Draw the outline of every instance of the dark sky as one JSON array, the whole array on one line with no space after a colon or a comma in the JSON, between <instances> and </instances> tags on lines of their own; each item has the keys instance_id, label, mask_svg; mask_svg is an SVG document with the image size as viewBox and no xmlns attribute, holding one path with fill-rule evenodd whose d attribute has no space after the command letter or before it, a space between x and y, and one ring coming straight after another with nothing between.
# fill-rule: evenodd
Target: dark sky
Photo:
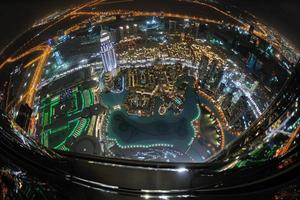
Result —
<instances>
[{"instance_id":1,"label":"dark sky","mask_svg":"<svg viewBox=\"0 0 300 200\"><path fill-rule=\"evenodd\" d=\"M237 5L240 9L248 11L258 17L264 22L268 25L273 27L285 36L300 50L300 0L222 0L222 1Z\"/></svg>"},{"instance_id":2,"label":"dark sky","mask_svg":"<svg viewBox=\"0 0 300 200\"><path fill-rule=\"evenodd\" d=\"M59 9L65 8L72 5L86 1L84 0L13 0L0 0L0 24L1 28L0 35L0 50L10 41L27 28L32 25L35 20L54 12ZM230 4L234 4L241 8L249 11L262 19L266 23L274 27L287 36L289 40L293 43L300 49L300 0L221 0Z\"/></svg>"},{"instance_id":3,"label":"dark sky","mask_svg":"<svg viewBox=\"0 0 300 200\"><path fill-rule=\"evenodd\" d=\"M86 1L87 0L1 0L0 3L0 49L1 49L19 34L31 26L36 20L44 17L50 14L55 12L57 10L67 8L73 5L76 5Z\"/></svg>"}]
</instances>

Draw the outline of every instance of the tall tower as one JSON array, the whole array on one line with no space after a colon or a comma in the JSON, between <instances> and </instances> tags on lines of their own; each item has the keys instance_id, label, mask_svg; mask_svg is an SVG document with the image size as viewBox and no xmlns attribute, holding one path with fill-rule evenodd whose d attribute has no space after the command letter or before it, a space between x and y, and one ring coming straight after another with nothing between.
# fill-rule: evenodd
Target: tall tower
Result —
<instances>
[{"instance_id":1,"label":"tall tower","mask_svg":"<svg viewBox=\"0 0 300 200\"><path fill-rule=\"evenodd\" d=\"M113 76L115 74L117 66L116 55L113 42L112 43L112 38L110 32L106 31L101 31L100 38L101 47L101 51L100 52L104 68L104 70L107 74L107 72L111 72Z\"/></svg>"}]
</instances>

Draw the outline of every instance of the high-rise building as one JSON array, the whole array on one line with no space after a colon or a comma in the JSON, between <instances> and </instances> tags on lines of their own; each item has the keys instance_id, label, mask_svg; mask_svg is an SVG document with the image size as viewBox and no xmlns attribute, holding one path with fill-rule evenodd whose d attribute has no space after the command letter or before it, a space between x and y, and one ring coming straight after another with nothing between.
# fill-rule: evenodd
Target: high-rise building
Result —
<instances>
[{"instance_id":1,"label":"high-rise building","mask_svg":"<svg viewBox=\"0 0 300 200\"><path fill-rule=\"evenodd\" d=\"M176 31L176 21L174 20L169 20L169 33L175 33Z\"/></svg>"},{"instance_id":2,"label":"high-rise building","mask_svg":"<svg viewBox=\"0 0 300 200\"><path fill-rule=\"evenodd\" d=\"M252 93L253 93L259 84L259 82L257 81L253 81L255 82L251 85L250 90Z\"/></svg>"},{"instance_id":3,"label":"high-rise building","mask_svg":"<svg viewBox=\"0 0 300 200\"><path fill-rule=\"evenodd\" d=\"M7 81L3 84L2 89L0 85L0 90L1 88L0 92L0 109L5 110L6 104L7 95L9 92L10 81ZM12 79L10 78L9 78L10 80Z\"/></svg>"},{"instance_id":4,"label":"high-rise building","mask_svg":"<svg viewBox=\"0 0 300 200\"><path fill-rule=\"evenodd\" d=\"M199 38L199 31L200 23L195 23L195 37L196 39Z\"/></svg>"},{"instance_id":5,"label":"high-rise building","mask_svg":"<svg viewBox=\"0 0 300 200\"><path fill-rule=\"evenodd\" d=\"M126 33L126 37L129 37L131 33L131 30L129 25L126 25L125 27Z\"/></svg>"},{"instance_id":6,"label":"high-rise building","mask_svg":"<svg viewBox=\"0 0 300 200\"><path fill-rule=\"evenodd\" d=\"M232 105L229 110L229 116L230 114L229 121L232 125L233 124L240 119L242 115L246 112L247 108L247 99L243 94L239 99L236 104Z\"/></svg>"},{"instance_id":7,"label":"high-rise building","mask_svg":"<svg viewBox=\"0 0 300 200\"><path fill-rule=\"evenodd\" d=\"M215 75L214 80L212 84L212 88L216 93L221 84L221 81L223 77L224 71L222 69L218 69ZM222 90L224 89L223 87Z\"/></svg>"},{"instance_id":8,"label":"high-rise building","mask_svg":"<svg viewBox=\"0 0 300 200\"><path fill-rule=\"evenodd\" d=\"M101 50L100 52L103 64L104 70L106 72L111 72L113 76L114 75L117 67L116 55L114 47L114 42L113 44L110 32L106 31L101 31L100 44L101 42Z\"/></svg>"},{"instance_id":9,"label":"high-rise building","mask_svg":"<svg viewBox=\"0 0 300 200\"><path fill-rule=\"evenodd\" d=\"M121 40L125 39L124 38L124 28L125 27L121 26L119 27L120 39Z\"/></svg>"},{"instance_id":10,"label":"high-rise building","mask_svg":"<svg viewBox=\"0 0 300 200\"><path fill-rule=\"evenodd\" d=\"M252 53L250 53L248 57L247 64L246 62L246 66L250 71L254 71L256 68L257 59L256 55L255 55Z\"/></svg>"},{"instance_id":11,"label":"high-rise building","mask_svg":"<svg viewBox=\"0 0 300 200\"><path fill-rule=\"evenodd\" d=\"M138 30L138 25L136 24L134 24L133 27L133 33L136 38Z\"/></svg>"},{"instance_id":12,"label":"high-rise building","mask_svg":"<svg viewBox=\"0 0 300 200\"><path fill-rule=\"evenodd\" d=\"M110 29L111 37L112 42L116 43L119 39L118 37L117 30L113 28Z\"/></svg>"},{"instance_id":13,"label":"high-rise building","mask_svg":"<svg viewBox=\"0 0 300 200\"><path fill-rule=\"evenodd\" d=\"M208 72L207 68L208 70L209 58L207 56L203 55L201 58L201 60L198 66L198 78L201 82L204 79Z\"/></svg>"},{"instance_id":14,"label":"high-rise building","mask_svg":"<svg viewBox=\"0 0 300 200\"><path fill-rule=\"evenodd\" d=\"M4 94L1 90L0 93L0 109L3 109L4 110L5 101Z\"/></svg>"},{"instance_id":15,"label":"high-rise building","mask_svg":"<svg viewBox=\"0 0 300 200\"><path fill-rule=\"evenodd\" d=\"M33 110L30 108L28 104L21 104L16 120L16 123L22 128L26 131L28 130L28 128L30 120L31 115Z\"/></svg>"},{"instance_id":16,"label":"high-rise building","mask_svg":"<svg viewBox=\"0 0 300 200\"><path fill-rule=\"evenodd\" d=\"M218 97L222 95L226 86L224 83L220 82L220 84L219 84L217 89L216 94Z\"/></svg>"},{"instance_id":17,"label":"high-rise building","mask_svg":"<svg viewBox=\"0 0 300 200\"><path fill-rule=\"evenodd\" d=\"M208 77L206 78L213 79L214 79L214 78L216 74L216 72L217 68L216 70L218 63L218 61L217 60L213 60L209 65L208 73L207 75Z\"/></svg>"},{"instance_id":18,"label":"high-rise building","mask_svg":"<svg viewBox=\"0 0 300 200\"><path fill-rule=\"evenodd\" d=\"M225 96L225 97L222 103L222 106L225 111L227 109L231 106L232 102L233 94L231 93L227 93Z\"/></svg>"},{"instance_id":19,"label":"high-rise building","mask_svg":"<svg viewBox=\"0 0 300 200\"><path fill-rule=\"evenodd\" d=\"M58 66L62 65L64 62L63 63L63 58L60 52L59 51L55 51L53 54L56 62Z\"/></svg>"}]
</instances>

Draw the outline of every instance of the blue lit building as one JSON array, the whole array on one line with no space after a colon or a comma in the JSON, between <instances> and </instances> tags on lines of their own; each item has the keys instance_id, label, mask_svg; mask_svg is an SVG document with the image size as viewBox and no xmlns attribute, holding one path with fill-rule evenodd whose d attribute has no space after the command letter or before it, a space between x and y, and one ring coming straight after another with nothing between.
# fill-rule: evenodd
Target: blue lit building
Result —
<instances>
[{"instance_id":1,"label":"blue lit building","mask_svg":"<svg viewBox=\"0 0 300 200\"><path fill-rule=\"evenodd\" d=\"M250 71L252 71L256 70L257 57L252 53L250 53L247 61L246 66Z\"/></svg>"},{"instance_id":2,"label":"blue lit building","mask_svg":"<svg viewBox=\"0 0 300 200\"><path fill-rule=\"evenodd\" d=\"M56 65L60 65L59 66L63 64L63 59L59 51L55 51L53 54L56 62L58 64Z\"/></svg>"},{"instance_id":3,"label":"blue lit building","mask_svg":"<svg viewBox=\"0 0 300 200\"><path fill-rule=\"evenodd\" d=\"M104 70L106 72L112 72L112 74L114 74L113 72L115 72L117 67L116 55L115 51L114 46L110 32L106 31L101 31L101 39L100 37L101 48L100 52L102 59Z\"/></svg>"}]
</instances>

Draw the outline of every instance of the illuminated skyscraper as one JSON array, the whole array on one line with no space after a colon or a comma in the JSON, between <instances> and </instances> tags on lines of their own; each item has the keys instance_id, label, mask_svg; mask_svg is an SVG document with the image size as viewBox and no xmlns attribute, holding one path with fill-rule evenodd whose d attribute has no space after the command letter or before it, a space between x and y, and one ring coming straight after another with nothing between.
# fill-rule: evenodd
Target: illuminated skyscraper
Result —
<instances>
[{"instance_id":1,"label":"illuminated skyscraper","mask_svg":"<svg viewBox=\"0 0 300 200\"><path fill-rule=\"evenodd\" d=\"M138 25L136 24L134 24L133 27L134 36L136 37L137 35L138 29Z\"/></svg>"},{"instance_id":2,"label":"illuminated skyscraper","mask_svg":"<svg viewBox=\"0 0 300 200\"><path fill-rule=\"evenodd\" d=\"M202 82L203 80L206 76L208 72L208 70L209 58L205 55L204 54L201 58L201 60L198 66L198 79Z\"/></svg>"},{"instance_id":3,"label":"illuminated skyscraper","mask_svg":"<svg viewBox=\"0 0 300 200\"><path fill-rule=\"evenodd\" d=\"M236 104L232 105L231 106L228 111L229 113L229 117L228 119L230 124L233 124L241 118L245 113L247 109L247 99L244 95L240 97Z\"/></svg>"},{"instance_id":4,"label":"illuminated skyscraper","mask_svg":"<svg viewBox=\"0 0 300 200\"><path fill-rule=\"evenodd\" d=\"M248 58L246 66L249 70L254 71L256 68L257 59L256 55L255 55L252 53L250 53Z\"/></svg>"},{"instance_id":5,"label":"illuminated skyscraper","mask_svg":"<svg viewBox=\"0 0 300 200\"><path fill-rule=\"evenodd\" d=\"M124 27L120 26L119 29L120 36L120 40L123 40L124 38Z\"/></svg>"},{"instance_id":6,"label":"illuminated skyscraper","mask_svg":"<svg viewBox=\"0 0 300 200\"><path fill-rule=\"evenodd\" d=\"M100 53L101 55L104 68L104 71L107 72L112 72L112 74L116 74L114 73L116 70L117 66L116 55L110 32L106 31L101 31L100 44L101 42L101 49Z\"/></svg>"},{"instance_id":7,"label":"illuminated skyscraper","mask_svg":"<svg viewBox=\"0 0 300 200\"><path fill-rule=\"evenodd\" d=\"M59 66L63 64L63 58L60 53L59 51L55 51L53 54L57 64Z\"/></svg>"},{"instance_id":8,"label":"illuminated skyscraper","mask_svg":"<svg viewBox=\"0 0 300 200\"><path fill-rule=\"evenodd\" d=\"M130 27L131 26L127 25L125 27L126 32L126 36L129 37L130 35L130 30L131 32Z\"/></svg>"}]
</instances>

